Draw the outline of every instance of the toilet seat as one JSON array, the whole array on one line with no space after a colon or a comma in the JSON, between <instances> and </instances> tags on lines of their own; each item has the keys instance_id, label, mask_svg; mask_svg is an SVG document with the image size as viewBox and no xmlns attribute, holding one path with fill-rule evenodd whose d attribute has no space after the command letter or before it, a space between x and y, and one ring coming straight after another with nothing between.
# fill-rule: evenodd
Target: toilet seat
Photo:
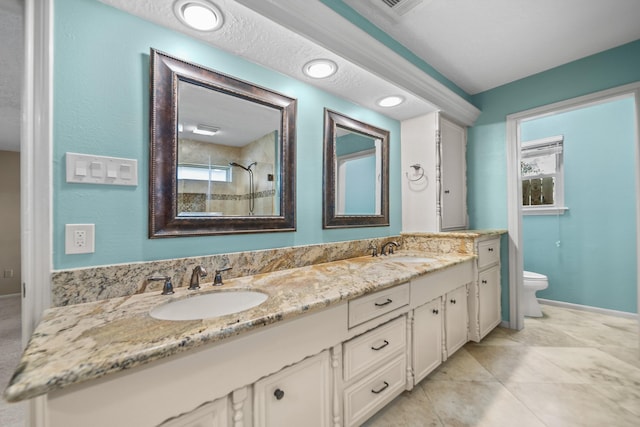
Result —
<instances>
[{"instance_id":1,"label":"toilet seat","mask_svg":"<svg viewBox=\"0 0 640 427\"><path fill-rule=\"evenodd\" d=\"M523 271L523 276L525 280L532 281L546 281L548 280L547 276L538 273L527 271Z\"/></svg>"}]
</instances>

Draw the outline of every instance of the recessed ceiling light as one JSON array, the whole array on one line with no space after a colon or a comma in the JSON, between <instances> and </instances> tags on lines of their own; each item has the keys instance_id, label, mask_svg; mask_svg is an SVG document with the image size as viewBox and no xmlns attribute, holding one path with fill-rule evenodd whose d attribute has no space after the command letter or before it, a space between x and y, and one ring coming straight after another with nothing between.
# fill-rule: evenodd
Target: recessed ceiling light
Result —
<instances>
[{"instance_id":1,"label":"recessed ceiling light","mask_svg":"<svg viewBox=\"0 0 640 427\"><path fill-rule=\"evenodd\" d=\"M336 63L330 60L326 59L318 59L309 62L304 65L303 70L304 74L312 78L326 78L336 73L338 67Z\"/></svg>"},{"instance_id":2,"label":"recessed ceiling light","mask_svg":"<svg viewBox=\"0 0 640 427\"><path fill-rule=\"evenodd\" d=\"M221 27L224 21L221 11L213 4L205 0L178 0L174 5L174 12L180 21L191 28L201 31L213 31Z\"/></svg>"},{"instance_id":3,"label":"recessed ceiling light","mask_svg":"<svg viewBox=\"0 0 640 427\"><path fill-rule=\"evenodd\" d=\"M396 106L400 104L405 101L404 97L396 95L392 95L394 96L390 96L380 99L377 103L378 105L382 107L392 107Z\"/></svg>"}]
</instances>

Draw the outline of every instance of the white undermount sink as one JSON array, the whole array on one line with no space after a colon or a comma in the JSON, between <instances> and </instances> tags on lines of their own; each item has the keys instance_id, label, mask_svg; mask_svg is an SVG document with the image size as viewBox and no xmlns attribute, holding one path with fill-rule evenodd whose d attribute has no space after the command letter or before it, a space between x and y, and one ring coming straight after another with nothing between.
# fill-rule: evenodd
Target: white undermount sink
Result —
<instances>
[{"instance_id":1,"label":"white undermount sink","mask_svg":"<svg viewBox=\"0 0 640 427\"><path fill-rule=\"evenodd\" d=\"M248 291L224 291L198 295L183 299L170 302L153 308L150 312L151 317L162 320L195 320L211 318L237 313L258 306L267 300L268 295L261 292Z\"/></svg>"},{"instance_id":2,"label":"white undermount sink","mask_svg":"<svg viewBox=\"0 0 640 427\"><path fill-rule=\"evenodd\" d=\"M424 263L433 262L437 259L432 258L416 256L402 255L394 256L396 255L390 255L384 258L385 261L399 262L410 263Z\"/></svg>"}]
</instances>

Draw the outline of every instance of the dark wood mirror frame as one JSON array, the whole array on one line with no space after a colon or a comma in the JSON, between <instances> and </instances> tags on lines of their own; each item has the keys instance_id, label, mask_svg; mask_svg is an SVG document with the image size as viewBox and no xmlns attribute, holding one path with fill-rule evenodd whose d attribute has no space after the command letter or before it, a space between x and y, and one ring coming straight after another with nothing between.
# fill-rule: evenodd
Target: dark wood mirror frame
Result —
<instances>
[{"instance_id":1,"label":"dark wood mirror frame","mask_svg":"<svg viewBox=\"0 0 640 427\"><path fill-rule=\"evenodd\" d=\"M295 231L295 147L296 99L278 93L197 65L174 58L151 48L150 105L149 227L149 238L287 231ZM177 217L177 149L178 81L184 81L270 107L281 111L280 148L280 203L279 216L257 216Z\"/></svg>"},{"instance_id":2,"label":"dark wood mirror frame","mask_svg":"<svg viewBox=\"0 0 640 427\"><path fill-rule=\"evenodd\" d=\"M325 108L324 125L324 152L323 185L323 228L369 227L378 226L389 226L389 131L381 129L348 117ZM338 127L370 137L381 140L381 193L380 197L381 203L380 214L368 215L340 215L336 214L336 145L337 131Z\"/></svg>"}]
</instances>

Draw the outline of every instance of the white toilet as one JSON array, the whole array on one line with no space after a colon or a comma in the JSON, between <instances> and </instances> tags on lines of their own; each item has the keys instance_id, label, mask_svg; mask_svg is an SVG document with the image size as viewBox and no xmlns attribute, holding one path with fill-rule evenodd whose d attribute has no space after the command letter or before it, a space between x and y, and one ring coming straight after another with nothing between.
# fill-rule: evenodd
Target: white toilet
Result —
<instances>
[{"instance_id":1,"label":"white toilet","mask_svg":"<svg viewBox=\"0 0 640 427\"><path fill-rule=\"evenodd\" d=\"M524 288L523 297L523 308L524 316L533 317L542 317L542 312L536 297L536 292L548 288L548 280L547 276L535 272L523 271L524 280L523 281Z\"/></svg>"}]
</instances>

